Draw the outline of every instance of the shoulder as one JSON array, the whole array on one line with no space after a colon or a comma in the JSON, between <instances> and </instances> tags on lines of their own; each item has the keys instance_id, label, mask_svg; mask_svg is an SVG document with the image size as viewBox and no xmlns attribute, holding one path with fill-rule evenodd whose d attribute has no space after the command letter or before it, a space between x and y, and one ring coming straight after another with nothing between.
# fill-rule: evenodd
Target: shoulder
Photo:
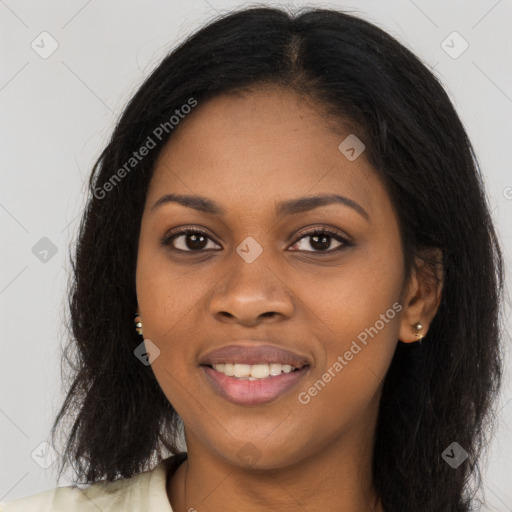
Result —
<instances>
[{"instance_id":1,"label":"shoulder","mask_svg":"<svg viewBox=\"0 0 512 512\"><path fill-rule=\"evenodd\" d=\"M171 456L161 462L150 471L143 472L130 478L116 480L111 482L103 481L96 482L85 487L73 485L51 489L26 497L15 500L0 507L0 512L99 512L115 512L120 511L127 512L138 510L161 510L167 512L172 512L166 493L166 479L167 471L178 465L184 459L179 456Z\"/></svg>"},{"instance_id":2,"label":"shoulder","mask_svg":"<svg viewBox=\"0 0 512 512\"><path fill-rule=\"evenodd\" d=\"M84 512L89 510L83 500L84 496L79 488L74 486L68 486L64 487L59 487L45 491L26 497L18 499L0 507L0 512L35 512L39 510L44 511L59 512L67 510L71 512L77 511ZM95 486L99 484L92 484L90 488Z\"/></svg>"}]
</instances>

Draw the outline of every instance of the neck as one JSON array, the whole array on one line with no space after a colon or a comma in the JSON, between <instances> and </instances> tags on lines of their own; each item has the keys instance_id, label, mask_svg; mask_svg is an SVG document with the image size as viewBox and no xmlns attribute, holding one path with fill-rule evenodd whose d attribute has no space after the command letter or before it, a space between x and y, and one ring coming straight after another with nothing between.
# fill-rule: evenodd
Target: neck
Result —
<instances>
[{"instance_id":1,"label":"neck","mask_svg":"<svg viewBox=\"0 0 512 512\"><path fill-rule=\"evenodd\" d=\"M187 436L188 458L168 480L167 492L174 512L205 512L221 510L225 512L254 512L271 509L286 512L310 510L321 510L325 512L384 512L371 483L371 460L374 430L370 428L362 429L360 422L357 428L347 432L323 448L288 465L269 469L246 468L227 461L210 448Z\"/></svg>"}]
</instances>

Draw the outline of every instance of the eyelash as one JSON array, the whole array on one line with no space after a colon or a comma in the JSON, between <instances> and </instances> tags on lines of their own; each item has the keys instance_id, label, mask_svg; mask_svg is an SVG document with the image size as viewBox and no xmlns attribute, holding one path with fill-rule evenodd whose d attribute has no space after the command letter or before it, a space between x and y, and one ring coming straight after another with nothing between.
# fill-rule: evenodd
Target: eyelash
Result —
<instances>
[{"instance_id":1,"label":"eyelash","mask_svg":"<svg viewBox=\"0 0 512 512\"><path fill-rule=\"evenodd\" d=\"M304 251L320 254L331 254L339 251L348 246L354 245L345 237L336 231L326 228L315 228L311 230L303 233L291 244L294 245L304 238L311 237L317 235L326 235L343 244L335 249L329 249L325 251ZM178 231L172 232L164 237L161 243L165 246L176 252L189 253L195 253L208 252L213 251L208 249L192 250L188 250L186 251L172 247L173 240L184 235L200 235L214 241L205 231L197 228L187 228Z\"/></svg>"}]
</instances>

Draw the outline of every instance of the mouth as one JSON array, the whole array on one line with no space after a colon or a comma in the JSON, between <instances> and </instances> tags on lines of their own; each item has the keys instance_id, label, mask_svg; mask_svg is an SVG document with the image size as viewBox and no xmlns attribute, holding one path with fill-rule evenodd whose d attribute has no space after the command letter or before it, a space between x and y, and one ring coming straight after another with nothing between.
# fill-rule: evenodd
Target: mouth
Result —
<instances>
[{"instance_id":1,"label":"mouth","mask_svg":"<svg viewBox=\"0 0 512 512\"><path fill-rule=\"evenodd\" d=\"M200 369L208 387L221 397L234 404L248 406L259 405L272 402L289 393L309 372L312 361L310 357L277 345L267 344L261 344L261 340L237 340L236 343L216 348L205 354L199 356Z\"/></svg>"},{"instance_id":2,"label":"mouth","mask_svg":"<svg viewBox=\"0 0 512 512\"><path fill-rule=\"evenodd\" d=\"M274 401L290 392L309 373L309 365L306 364L300 367L294 367L290 365L279 363L246 364L220 363L209 365L200 365L207 382L212 389L219 395L230 402L239 405L250 406L266 404Z\"/></svg>"}]
</instances>

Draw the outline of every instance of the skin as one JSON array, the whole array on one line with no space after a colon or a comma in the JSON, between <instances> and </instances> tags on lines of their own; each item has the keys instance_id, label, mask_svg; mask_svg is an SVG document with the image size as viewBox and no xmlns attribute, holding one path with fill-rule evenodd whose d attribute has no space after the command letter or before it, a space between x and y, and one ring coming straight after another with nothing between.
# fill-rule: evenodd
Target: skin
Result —
<instances>
[{"instance_id":1,"label":"skin","mask_svg":"<svg viewBox=\"0 0 512 512\"><path fill-rule=\"evenodd\" d=\"M167 481L167 494L174 511L306 511L383 512L371 482L372 445L383 381L398 342L416 342L412 325L421 320L424 336L440 302L440 290L415 269L407 281L398 222L385 188L363 155L350 162L337 147L350 132L336 133L327 127L319 108L298 93L268 85L234 95L223 95L199 105L180 124L157 161L142 219L136 276L138 311L142 317L144 333L161 351L151 366L162 390L184 422L188 458ZM313 364L299 386L268 404L250 406L234 405L216 393L204 378L198 360L204 353L238 339L265 340L309 357ZM381 328L324 388L306 404L299 403L297 395L311 387L349 348L363 330L374 325L397 302L403 308ZM334 193L350 198L367 212L369 220L348 205L332 204L280 218L276 217L275 203L300 197ZM151 209L158 199L168 193L199 195L213 200L226 210L225 215L212 215L170 202ZM324 252L303 232L315 227L337 229L353 242L352 246L328 237ZM159 242L170 229L194 227L207 231L209 238L198 248L185 234L164 246ZM262 255L249 264L235 250L250 235L263 249ZM240 457L249 441L255 456L250 463Z\"/></svg>"}]
</instances>

